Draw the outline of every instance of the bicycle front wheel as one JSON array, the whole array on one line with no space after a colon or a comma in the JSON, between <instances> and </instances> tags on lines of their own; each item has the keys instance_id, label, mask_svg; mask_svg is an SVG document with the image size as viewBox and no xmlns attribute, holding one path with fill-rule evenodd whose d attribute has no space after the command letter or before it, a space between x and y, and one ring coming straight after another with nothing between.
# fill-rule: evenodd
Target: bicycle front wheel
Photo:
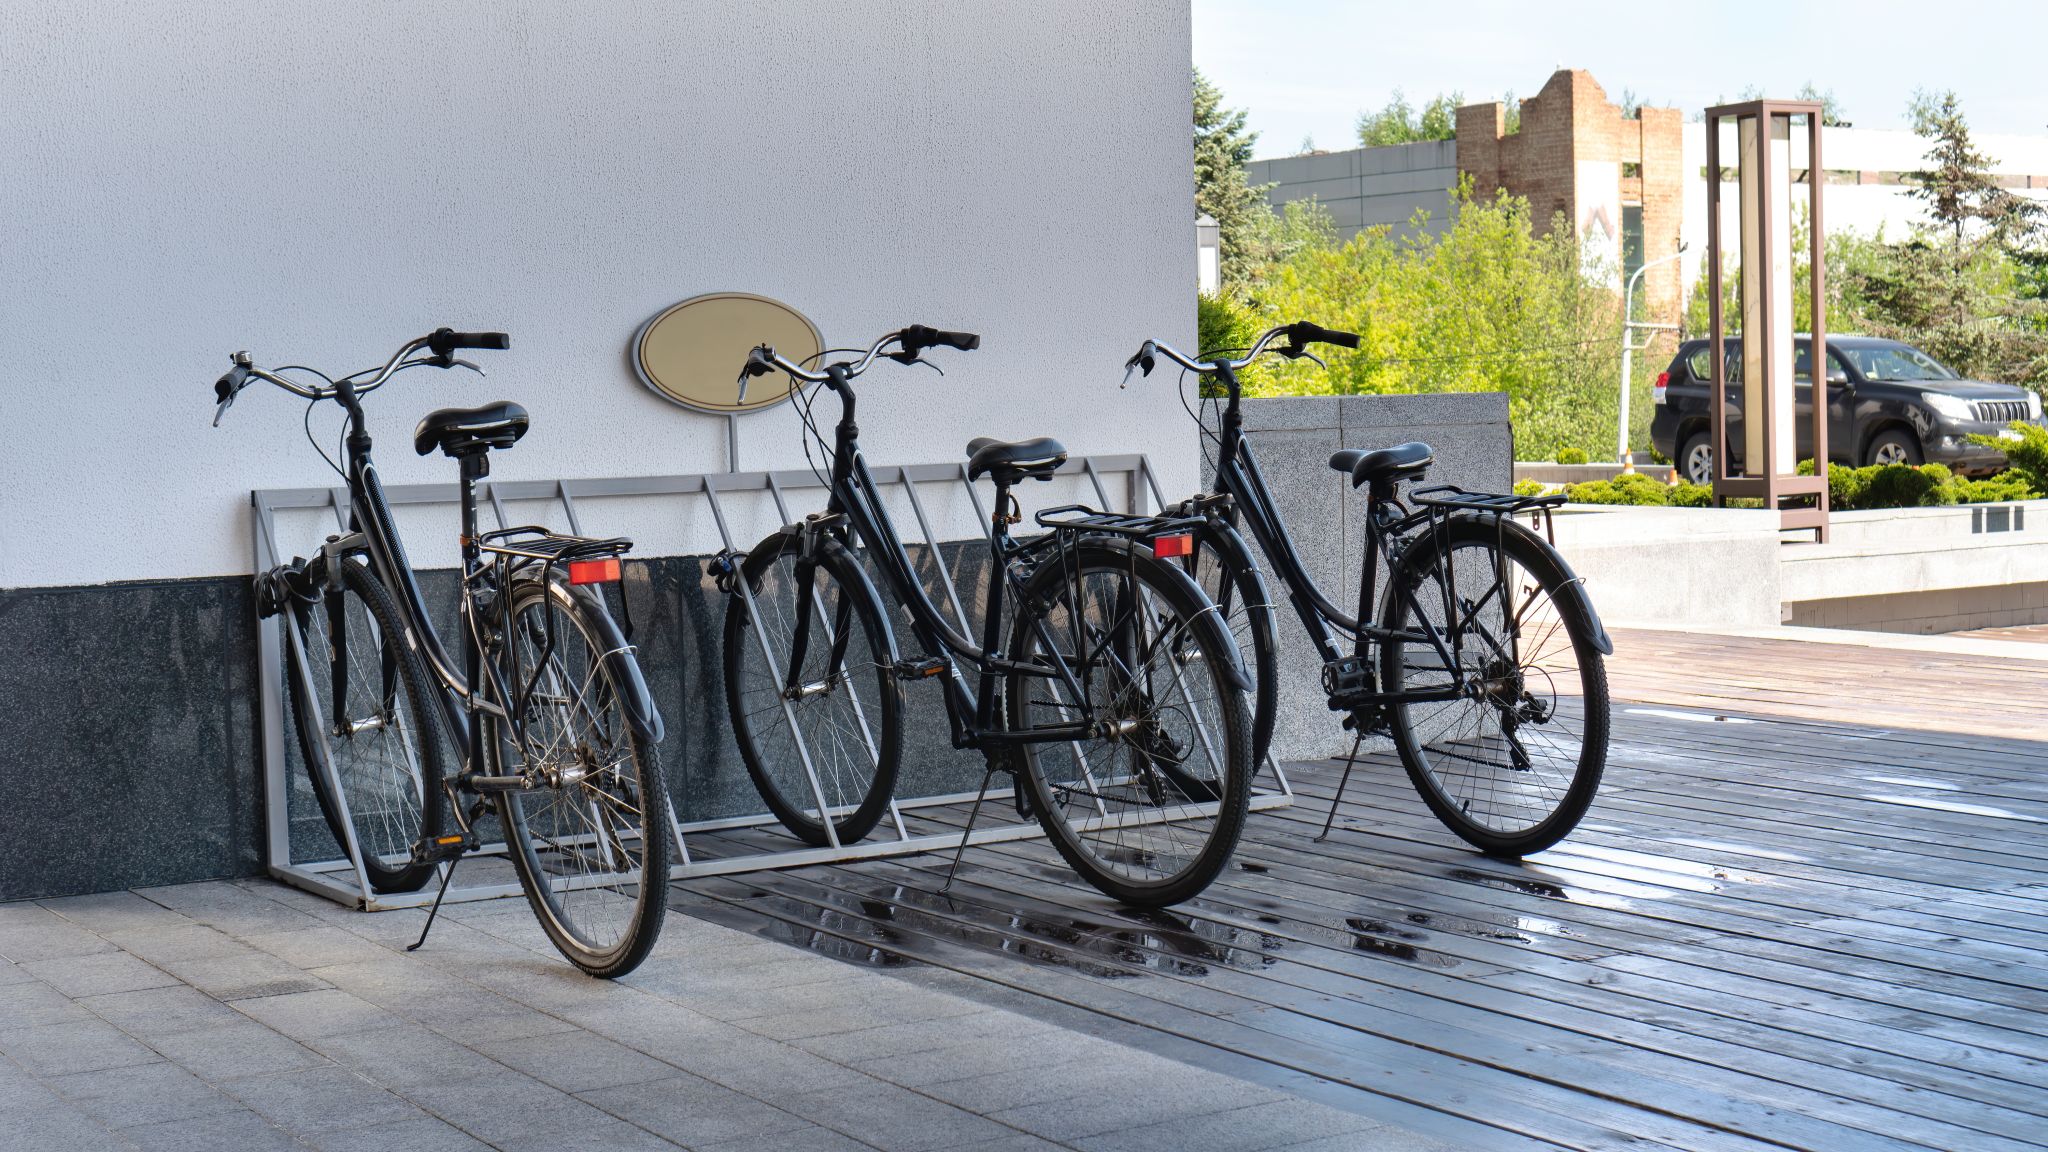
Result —
<instances>
[{"instance_id":1,"label":"bicycle front wheel","mask_svg":"<svg viewBox=\"0 0 2048 1152\"><path fill-rule=\"evenodd\" d=\"M497 639L496 663L511 694L514 725L490 717L482 739L496 776L524 775L527 788L497 793L497 805L510 853L531 904L548 935L565 957L591 975L610 979L632 971L655 945L665 915L669 864L667 802L655 751L629 723L625 693L639 689L623 680L611 654L621 645L594 597L557 580L517 579L510 589L510 634Z\"/></svg>"},{"instance_id":2,"label":"bicycle front wheel","mask_svg":"<svg viewBox=\"0 0 2048 1152\"><path fill-rule=\"evenodd\" d=\"M1224 867L1241 833L1249 800L1253 724L1233 638L1187 574L1129 541L1083 540L1047 558L1021 592L1011 640L1013 659L1041 671L1009 676L1005 715L1010 730L1028 739L1019 748L1035 813L1057 850L1088 882L1119 901L1142 907L1163 907L1189 899L1204 889Z\"/></svg>"},{"instance_id":3,"label":"bicycle front wheel","mask_svg":"<svg viewBox=\"0 0 2048 1152\"><path fill-rule=\"evenodd\" d=\"M1514 523L1459 515L1435 530L1419 533L1392 572L1381 610L1381 679L1386 691L1446 698L1393 703L1389 710L1394 745L1408 775L1433 813L1458 836L1488 854L1515 857L1551 847L1578 825L1598 789L1608 747L1609 703L1602 655L1595 641L1593 621L1566 565L1543 540Z\"/></svg>"},{"instance_id":4,"label":"bicycle front wheel","mask_svg":"<svg viewBox=\"0 0 2048 1152\"><path fill-rule=\"evenodd\" d=\"M317 802L329 828L345 855L351 838L356 845L371 889L379 894L418 891L434 873L432 863L416 861L414 847L440 829L444 805L443 750L424 689L425 676L416 654L403 642L404 625L386 589L360 560L341 558L337 587L328 588L325 561L315 561L308 578L312 586L324 588L322 598L291 610L306 640L304 674L289 644L285 671L294 728ZM338 792L322 769L323 753L339 785Z\"/></svg>"},{"instance_id":5,"label":"bicycle front wheel","mask_svg":"<svg viewBox=\"0 0 2048 1152\"><path fill-rule=\"evenodd\" d=\"M781 532L760 543L743 563L746 592L735 586L728 602L723 642L727 701L737 747L759 794L777 819L805 844L829 846L826 819L839 844L851 844L868 835L888 809L900 760L901 690L890 653L894 650L879 598L850 552L836 540L819 540L816 559L806 560L801 536Z\"/></svg>"}]
</instances>

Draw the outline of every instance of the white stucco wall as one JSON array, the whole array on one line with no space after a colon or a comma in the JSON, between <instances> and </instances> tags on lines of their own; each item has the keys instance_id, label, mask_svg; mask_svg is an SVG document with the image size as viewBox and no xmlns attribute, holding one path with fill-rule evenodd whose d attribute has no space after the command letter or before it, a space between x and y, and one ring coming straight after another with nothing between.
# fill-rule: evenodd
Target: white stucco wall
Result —
<instances>
[{"instance_id":1,"label":"white stucco wall","mask_svg":"<svg viewBox=\"0 0 2048 1152\"><path fill-rule=\"evenodd\" d=\"M1147 335L1192 342L1194 254L1187 242L1189 11L1178 0L759 4L729 0L571 4L500 0L330 5L142 0L116 5L14 0L0 10L0 587L247 572L249 489L332 483L299 429L303 405L273 389L251 389L214 431L210 387L232 351L348 371L380 360L401 340L441 325L512 332L513 352L482 355L492 379L416 370L369 401L387 483L451 480L450 462L411 454L411 424L429 408L512 397L532 410L535 431L495 463L500 479L656 474L725 468L724 422L669 406L634 380L625 351L637 325L671 302L714 289L762 292L805 310L832 342L854 342L912 321L982 331L984 352L944 358L945 379L919 369L873 372L862 392L863 440L876 463L952 460L970 435L1058 434L1074 452L1153 451L1171 493L1195 487L1193 443L1168 388L1117 390L1122 360ZM781 409L744 421L742 467L802 467L794 421Z\"/></svg>"}]
</instances>

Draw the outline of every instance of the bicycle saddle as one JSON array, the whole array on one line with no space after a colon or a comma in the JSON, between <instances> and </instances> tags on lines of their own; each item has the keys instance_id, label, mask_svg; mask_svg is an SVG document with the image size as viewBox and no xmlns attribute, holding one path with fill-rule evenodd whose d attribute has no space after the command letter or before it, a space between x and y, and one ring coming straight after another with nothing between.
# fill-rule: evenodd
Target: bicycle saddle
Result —
<instances>
[{"instance_id":1,"label":"bicycle saddle","mask_svg":"<svg viewBox=\"0 0 2048 1152\"><path fill-rule=\"evenodd\" d=\"M473 408L436 410L421 419L415 430L414 443L417 454L426 455L437 448L453 458L487 450L510 447L526 433L529 423L528 413L521 405L510 401L500 401Z\"/></svg>"},{"instance_id":2,"label":"bicycle saddle","mask_svg":"<svg viewBox=\"0 0 2048 1152\"><path fill-rule=\"evenodd\" d=\"M1433 449L1423 442L1408 442L1391 447L1371 450L1357 449L1340 450L1330 457L1330 466L1335 470L1349 474L1355 488L1371 482L1406 478L1420 475L1433 461Z\"/></svg>"},{"instance_id":3,"label":"bicycle saddle","mask_svg":"<svg viewBox=\"0 0 2048 1152\"><path fill-rule=\"evenodd\" d=\"M986 437L973 439L967 446L969 479L973 480L991 472L998 473L998 482L1009 483L1027 476L1047 480L1067 460L1067 450L1057 441L1045 436L1019 442L1002 442Z\"/></svg>"}]
</instances>

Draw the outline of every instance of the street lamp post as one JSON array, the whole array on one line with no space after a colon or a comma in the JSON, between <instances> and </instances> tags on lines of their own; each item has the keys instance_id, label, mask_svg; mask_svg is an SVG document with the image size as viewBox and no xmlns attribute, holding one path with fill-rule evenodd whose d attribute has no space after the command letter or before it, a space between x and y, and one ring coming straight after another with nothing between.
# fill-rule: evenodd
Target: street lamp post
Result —
<instances>
[{"instance_id":1,"label":"street lamp post","mask_svg":"<svg viewBox=\"0 0 2048 1152\"><path fill-rule=\"evenodd\" d=\"M1619 414L1617 444L1617 463L1629 464L1630 397L1633 353L1648 348L1652 338L1646 338L1640 346L1633 343L1632 336L1637 329L1653 333L1659 331L1678 331L1680 325L1633 321L1632 316L1634 290L1639 279L1651 268L1677 259L1686 252L1688 245L1682 241L1675 252L1668 256L1642 265L1629 277L1624 294L1624 321L1621 333L1621 361Z\"/></svg>"}]
</instances>

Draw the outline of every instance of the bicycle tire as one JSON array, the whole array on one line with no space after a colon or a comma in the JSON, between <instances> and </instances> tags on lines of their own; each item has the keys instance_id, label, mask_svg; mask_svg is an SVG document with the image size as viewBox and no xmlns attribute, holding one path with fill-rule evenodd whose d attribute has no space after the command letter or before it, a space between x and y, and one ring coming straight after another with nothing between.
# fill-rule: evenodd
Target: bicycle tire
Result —
<instances>
[{"instance_id":1,"label":"bicycle tire","mask_svg":"<svg viewBox=\"0 0 2048 1152\"><path fill-rule=\"evenodd\" d=\"M655 749L630 725L613 664L616 635L594 595L557 579L516 578L506 592L513 635L492 637L492 654L519 710L517 733L498 717L483 713L483 747L493 775L534 774L541 786L494 794L508 850L529 902L547 935L565 957L594 978L617 978L639 966L659 938L667 903L670 831L666 792ZM536 608L552 615L535 620ZM517 764L506 754L520 751Z\"/></svg>"},{"instance_id":2,"label":"bicycle tire","mask_svg":"<svg viewBox=\"0 0 2048 1152\"><path fill-rule=\"evenodd\" d=\"M1430 645L1401 638L1420 635L1421 622L1398 588L1423 589L1414 599L1425 608L1442 602L1442 574L1448 569L1470 627L1438 630L1473 644L1473 655L1458 651L1459 666L1479 673L1478 696L1437 703L1394 703L1388 709L1395 749L1412 783L1435 816L1468 843L1491 856L1518 857L1546 849L1567 836L1583 817L1598 790L1608 751L1610 708L1602 655L1594 639L1593 621L1567 566L1548 544L1519 524L1457 514L1437 529L1419 532L1393 568L1382 604L1381 684L1386 691L1447 686L1448 668ZM1506 570L1519 603L1508 628L1507 596L1494 598L1489 574ZM1490 580L1478 602L1465 594L1476 579ZM1523 633L1536 634L1525 649ZM1554 644L1560 631L1568 644Z\"/></svg>"},{"instance_id":3,"label":"bicycle tire","mask_svg":"<svg viewBox=\"0 0 2048 1152\"><path fill-rule=\"evenodd\" d=\"M1252 715L1235 647L1212 607L1185 572L1135 542L1094 538L1073 543L1041 564L1025 583L1012 624L1011 659L1050 666L1046 650L1057 651L1093 703L1126 732L1115 737L1017 745L1023 787L1029 788L1034 813L1061 857L1092 885L1123 904L1158 909L1192 898L1216 878L1234 850L1246 819L1252 772ZM1011 675L1004 717L1011 731L1020 733L1071 721L1081 703L1058 678ZM1105 641L1058 648L1062 632L1075 633L1077 618ZM1111 593L1105 615L1094 613L1104 591ZM1122 749L1096 759L1089 746ZM1193 632L1193 646L1178 639Z\"/></svg>"},{"instance_id":4,"label":"bicycle tire","mask_svg":"<svg viewBox=\"0 0 2048 1152\"><path fill-rule=\"evenodd\" d=\"M834 538L821 538L810 584L813 594L801 685L823 685L822 690L787 701L783 688L798 620L797 577L804 546L798 534L775 533L756 546L741 566L748 592L735 588L728 600L723 639L724 675L729 717L741 759L768 809L785 828L809 846L848 845L868 836L887 811L900 767L902 693L894 665L894 643L880 598L852 553ZM840 674L826 675L840 631L846 631ZM761 615L762 631L757 634L747 608L750 599ZM816 770L817 789L804 769L805 753ZM831 836L819 811L820 801L833 822ZM774 659L763 659L763 633Z\"/></svg>"},{"instance_id":5,"label":"bicycle tire","mask_svg":"<svg viewBox=\"0 0 2048 1152\"><path fill-rule=\"evenodd\" d=\"M1196 549L1183 565L1203 593L1216 605L1234 639L1245 670L1253 681L1253 776L1265 766L1276 721L1278 685L1278 621L1267 583L1242 536L1231 524L1210 524L1196 530ZM1223 596L1225 574L1231 582L1230 597Z\"/></svg>"},{"instance_id":6,"label":"bicycle tire","mask_svg":"<svg viewBox=\"0 0 2048 1152\"><path fill-rule=\"evenodd\" d=\"M384 894L418 891L434 873L434 864L419 859L414 847L441 828L445 804L443 747L424 687L427 678L416 653L401 641L405 628L387 590L364 563L340 560L340 584L310 606L291 610L307 641L308 680L328 698L308 708L295 650L287 643L285 674L295 733L317 804L335 841L346 856L350 824L372 892ZM345 698L350 704L383 700L376 714L354 722L345 740L331 725L323 732L314 720L332 706L336 662L328 604L338 600L349 679ZM347 821L319 764L316 747L325 744L346 801ZM307 574L313 587L326 587L326 560L314 560ZM379 668L373 679L364 654L377 651ZM400 764L407 766L411 788L401 787ZM406 733L416 736L408 747Z\"/></svg>"}]
</instances>

